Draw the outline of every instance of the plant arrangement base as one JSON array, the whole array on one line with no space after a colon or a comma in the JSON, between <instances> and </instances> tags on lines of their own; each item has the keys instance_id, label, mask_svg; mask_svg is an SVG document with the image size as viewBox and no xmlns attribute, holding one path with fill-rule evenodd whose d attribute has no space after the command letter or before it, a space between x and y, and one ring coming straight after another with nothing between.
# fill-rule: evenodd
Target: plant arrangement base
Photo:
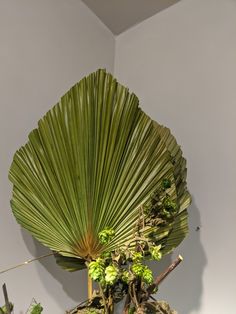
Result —
<instances>
[{"instance_id":1,"label":"plant arrangement base","mask_svg":"<svg viewBox=\"0 0 236 314\"><path fill-rule=\"evenodd\" d=\"M141 308L136 311L135 310L131 308L127 311L127 314L179 314L174 310L172 309L171 308L167 302L163 301L154 301L152 302L147 302L143 303ZM67 314L103 314L105 313L103 308L98 308L93 306L83 305L84 306L79 306L75 309L66 313ZM126 313L122 313L125 314L126 314Z\"/></svg>"}]
</instances>

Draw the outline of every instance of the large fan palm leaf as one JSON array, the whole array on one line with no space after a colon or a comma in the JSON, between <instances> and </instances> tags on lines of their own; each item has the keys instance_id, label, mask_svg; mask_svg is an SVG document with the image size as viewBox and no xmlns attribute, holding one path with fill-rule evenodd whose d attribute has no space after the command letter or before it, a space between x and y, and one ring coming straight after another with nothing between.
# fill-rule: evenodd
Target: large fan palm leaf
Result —
<instances>
[{"instance_id":1,"label":"large fan palm leaf","mask_svg":"<svg viewBox=\"0 0 236 314\"><path fill-rule=\"evenodd\" d=\"M160 188L163 179L170 179L172 183L171 196L178 204L180 217L164 230L157 229L156 234L170 251L187 233L187 216L186 211L190 198L186 188L186 166L180 149L168 129L162 127L155 123L140 109L137 97L122 86L109 74L100 70L83 79L69 90L53 108L39 121L38 128L30 133L28 143L17 151L14 157L9 176L13 184L13 194L11 205L17 221L41 242L54 251L58 252L67 269L74 270L74 258L82 260L96 257L107 248L111 250L123 245L132 239L134 230L142 205L147 205L153 194ZM115 230L115 237L105 248L99 243L98 232L109 226ZM78 269L84 263L78 262Z\"/></svg>"}]
</instances>

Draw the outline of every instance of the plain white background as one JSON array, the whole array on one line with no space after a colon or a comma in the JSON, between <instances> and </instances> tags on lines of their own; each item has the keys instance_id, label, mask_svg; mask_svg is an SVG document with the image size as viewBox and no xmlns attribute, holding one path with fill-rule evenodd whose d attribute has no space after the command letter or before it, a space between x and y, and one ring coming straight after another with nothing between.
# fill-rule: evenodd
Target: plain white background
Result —
<instances>
[{"instance_id":1,"label":"plain white background","mask_svg":"<svg viewBox=\"0 0 236 314\"><path fill-rule=\"evenodd\" d=\"M11 212L9 204L12 189L7 177L14 151L26 142L28 133L36 126L38 121L74 83L90 72L102 67L112 72L140 98L141 107L156 120L170 128L181 145L188 162L188 180L194 203L190 209L190 235L173 255L160 264L158 270L163 268L180 252L184 257L184 262L161 286L159 297L167 300L182 314L234 314L236 306L235 295L236 272L234 268L235 254L236 218L235 204L236 148L235 140L236 96L236 0L183 0L115 38L107 28L78 0L0 0L0 199L0 270L46 252L45 248L35 243L31 237L18 226ZM86 274L82 272L74 274L67 273L56 266L52 257L0 276L0 284L7 282L9 294L16 307L15 314L24 313L33 296L44 305L45 314L61 313L86 297ZM0 292L0 303L4 302Z\"/></svg>"},{"instance_id":2,"label":"plain white background","mask_svg":"<svg viewBox=\"0 0 236 314\"><path fill-rule=\"evenodd\" d=\"M151 117L170 128L181 145L188 162L188 178L189 188L193 198L193 204L190 210L190 235L178 250L184 257L184 263L161 285L160 296L167 299L182 314L236 314L235 284L236 274L234 266L236 258L235 242L236 236L235 178L236 174L236 143L235 139L236 127L236 1L228 0L182 0L177 4L149 19L118 37L116 43L115 75L132 90L136 92L143 108ZM201 225L200 231L195 231L197 225Z\"/></svg>"},{"instance_id":3,"label":"plain white background","mask_svg":"<svg viewBox=\"0 0 236 314\"><path fill-rule=\"evenodd\" d=\"M12 215L9 203L11 195L11 185L8 179L8 171L15 151L27 141L28 133L37 126L37 122L59 99L67 90L84 76L98 68L105 68L113 72L115 40L112 34L84 4L77 0L0 0L0 163L0 269L20 263L34 256L38 256L49 251L35 243L27 232L22 232ZM0 276L0 284L6 281L10 297L15 304L15 314L25 313L28 306L33 296L43 304L45 314L60 314L86 298L86 272L72 274L64 271L55 264L54 257L43 260ZM0 290L0 304L3 304L3 296Z\"/></svg>"}]
</instances>

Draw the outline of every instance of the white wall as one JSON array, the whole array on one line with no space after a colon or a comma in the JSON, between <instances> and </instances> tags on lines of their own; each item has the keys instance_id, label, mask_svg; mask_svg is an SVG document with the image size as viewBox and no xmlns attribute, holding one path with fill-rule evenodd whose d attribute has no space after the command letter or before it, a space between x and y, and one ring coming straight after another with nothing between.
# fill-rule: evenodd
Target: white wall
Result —
<instances>
[{"instance_id":1,"label":"white wall","mask_svg":"<svg viewBox=\"0 0 236 314\"><path fill-rule=\"evenodd\" d=\"M193 197L193 204L190 215L190 235L178 251L184 255L185 261L161 286L160 297L168 300L182 314L234 314L236 306L235 290L236 274L235 268L236 252L235 246L236 232L235 224L236 220L235 200L236 154L236 34L236 0L183 0L175 5L122 34L116 38L115 76L139 96L144 110L159 122L170 127L181 145L188 161L188 177L189 187ZM199 224L203 225L198 233L195 229Z\"/></svg>"},{"instance_id":2,"label":"white wall","mask_svg":"<svg viewBox=\"0 0 236 314\"><path fill-rule=\"evenodd\" d=\"M27 233L21 231L12 214L9 204L11 193L11 185L8 180L8 171L14 152L26 142L28 133L35 127L37 122L75 82L79 81L83 76L101 67L113 72L114 47L115 41L113 36L91 11L79 0L0 0L0 253L0 270L26 260L32 256L36 256L48 251L37 245ZM84 273L71 274L64 271L55 266L54 258L50 257L46 260L29 265L0 276L0 286L6 281L10 297L15 304L15 314L24 313L33 296L44 305L46 314L58 314L71 307L77 302L86 298L86 277ZM3 296L0 290L0 304L3 304Z\"/></svg>"},{"instance_id":3,"label":"white wall","mask_svg":"<svg viewBox=\"0 0 236 314\"><path fill-rule=\"evenodd\" d=\"M236 0L182 0L178 3L117 37L116 42L115 75L140 97L142 108L158 121L170 127L182 146L188 162L188 180L193 199L190 215L190 235L175 254L182 253L186 261L161 285L160 298L166 299L182 314L234 314L236 305L235 294L236 275L234 265L236 255L234 239L236 235L235 226L236 215L234 198L236 169L235 119L236 115ZM90 72L104 66L112 73L114 54L114 38L101 22L78 0L0 0L0 207L0 269L22 262L32 256L38 256L48 251L36 244L26 232L22 232L11 213L9 202L11 194L11 186L7 178L9 168L15 150L27 141L27 135L41 117L71 85ZM45 314L61 313L86 297L86 273L70 274L56 267L53 258L49 258L0 276L0 284L7 283L9 294L16 307L15 314L23 314L33 296L45 306ZM160 264L159 270L171 262L169 258ZM199 232L195 231L198 224L202 226ZM4 302L0 292L0 304Z\"/></svg>"}]
</instances>

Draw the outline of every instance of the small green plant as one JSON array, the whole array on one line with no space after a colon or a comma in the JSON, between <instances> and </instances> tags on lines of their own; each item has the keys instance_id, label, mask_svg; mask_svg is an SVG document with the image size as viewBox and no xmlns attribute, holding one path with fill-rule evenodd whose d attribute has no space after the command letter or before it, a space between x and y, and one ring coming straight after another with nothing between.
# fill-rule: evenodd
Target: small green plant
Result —
<instances>
[{"instance_id":1,"label":"small green plant","mask_svg":"<svg viewBox=\"0 0 236 314\"><path fill-rule=\"evenodd\" d=\"M40 303L37 303L35 299L33 299L30 305L29 309L28 309L26 314L41 314L43 312L43 308Z\"/></svg>"}]
</instances>

